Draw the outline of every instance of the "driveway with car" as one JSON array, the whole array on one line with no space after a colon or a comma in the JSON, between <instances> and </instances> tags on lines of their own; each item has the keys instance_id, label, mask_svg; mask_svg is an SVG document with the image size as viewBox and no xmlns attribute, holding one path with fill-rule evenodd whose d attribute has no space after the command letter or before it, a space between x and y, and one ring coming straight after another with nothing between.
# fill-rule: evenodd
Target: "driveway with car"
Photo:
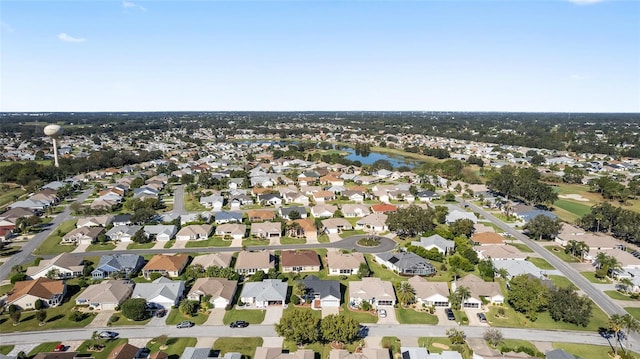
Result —
<instances>
[{"instance_id":1,"label":"driveway with car","mask_svg":"<svg viewBox=\"0 0 640 359\"><path fill-rule=\"evenodd\" d=\"M383 309L387 312L385 317L378 315L378 324L399 324L396 317L395 308L391 306L389 307L380 307L379 310Z\"/></svg>"}]
</instances>

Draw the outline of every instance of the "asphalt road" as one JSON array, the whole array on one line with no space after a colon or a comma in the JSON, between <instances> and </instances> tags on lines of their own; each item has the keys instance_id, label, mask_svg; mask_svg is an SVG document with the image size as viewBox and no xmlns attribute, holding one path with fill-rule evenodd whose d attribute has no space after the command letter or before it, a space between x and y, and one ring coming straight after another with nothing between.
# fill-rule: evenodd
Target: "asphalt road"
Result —
<instances>
[{"instance_id":1,"label":"asphalt road","mask_svg":"<svg viewBox=\"0 0 640 359\"><path fill-rule=\"evenodd\" d=\"M184 185L179 185L175 187L173 195L174 197L173 209L172 212L177 214L179 215L183 215L187 214L184 203Z\"/></svg>"},{"instance_id":2,"label":"asphalt road","mask_svg":"<svg viewBox=\"0 0 640 359\"><path fill-rule=\"evenodd\" d=\"M63 212L58 214L44 231L38 233L31 238L27 242L20 251L14 254L0 266L0 281L6 279L9 275L13 266L27 262L33 251L62 223L68 220L72 219L70 206L66 206ZM93 189L87 189L77 197L76 202L82 202L88 198L93 191Z\"/></svg>"},{"instance_id":3,"label":"asphalt road","mask_svg":"<svg viewBox=\"0 0 640 359\"><path fill-rule=\"evenodd\" d=\"M170 337L278 337L273 325L250 325L246 328L231 329L227 326L197 325L191 328L178 329L174 326L156 327L135 326L95 328L88 330L83 328L56 330L56 338L51 337L51 332L33 332L5 333L0 335L1 342L6 345L11 344L32 344L59 340L66 341L90 339L93 330L109 330L118 332L121 337L132 339L137 338L152 338L164 334ZM395 336L401 339L409 337L446 337L446 331L454 327L463 330L468 338L482 338L487 327L415 325L382 325L370 324L368 335L377 337L390 336ZM563 342L608 345L607 340L596 333L588 332L538 330L514 328L499 328L505 338L547 342Z\"/></svg>"}]
</instances>

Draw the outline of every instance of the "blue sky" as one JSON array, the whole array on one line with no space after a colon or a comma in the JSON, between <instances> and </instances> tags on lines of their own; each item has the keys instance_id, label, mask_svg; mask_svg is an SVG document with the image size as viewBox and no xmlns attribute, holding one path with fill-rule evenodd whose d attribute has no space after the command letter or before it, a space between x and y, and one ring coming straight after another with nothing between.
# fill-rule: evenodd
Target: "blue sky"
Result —
<instances>
[{"instance_id":1,"label":"blue sky","mask_svg":"<svg viewBox=\"0 0 640 359\"><path fill-rule=\"evenodd\" d=\"M556 0L520 1L208 1L64 1L0 0L0 111L151 111L262 110L283 111L324 110L407 110L590 112L640 112L640 1Z\"/></svg>"}]
</instances>

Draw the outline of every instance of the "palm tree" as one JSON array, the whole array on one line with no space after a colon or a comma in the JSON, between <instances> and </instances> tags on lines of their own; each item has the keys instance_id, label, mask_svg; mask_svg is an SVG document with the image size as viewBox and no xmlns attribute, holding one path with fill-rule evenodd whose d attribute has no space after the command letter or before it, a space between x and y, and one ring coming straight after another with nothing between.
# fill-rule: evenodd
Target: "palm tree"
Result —
<instances>
[{"instance_id":1,"label":"palm tree","mask_svg":"<svg viewBox=\"0 0 640 359\"><path fill-rule=\"evenodd\" d=\"M594 216L597 223L597 232L600 232L600 226L601 222L603 219L604 218L602 214L600 213L599 213Z\"/></svg>"},{"instance_id":2,"label":"palm tree","mask_svg":"<svg viewBox=\"0 0 640 359\"><path fill-rule=\"evenodd\" d=\"M614 314L610 316L608 324L610 330L613 331L614 335L615 344L614 351L615 356L617 356L618 344L619 340L618 339L618 334L619 332L622 328L624 321L623 317L619 314Z\"/></svg>"},{"instance_id":3,"label":"palm tree","mask_svg":"<svg viewBox=\"0 0 640 359\"><path fill-rule=\"evenodd\" d=\"M461 287L456 288L455 293L460 299L461 304L464 306L464 302L467 301L465 300L471 297L471 293L469 288L463 286L459 286Z\"/></svg>"},{"instance_id":4,"label":"palm tree","mask_svg":"<svg viewBox=\"0 0 640 359\"><path fill-rule=\"evenodd\" d=\"M623 278L619 280L619 287L623 289L624 292L628 294L630 290L630 288L633 288L634 284L632 280L629 278Z\"/></svg>"},{"instance_id":5,"label":"palm tree","mask_svg":"<svg viewBox=\"0 0 640 359\"><path fill-rule=\"evenodd\" d=\"M508 278L509 274L508 270L504 268L501 268L497 270L497 273L501 278L506 279Z\"/></svg>"},{"instance_id":6,"label":"palm tree","mask_svg":"<svg viewBox=\"0 0 640 359\"><path fill-rule=\"evenodd\" d=\"M640 322L636 319L630 314L625 314L622 318L622 328L624 328L626 334L625 338L627 343L626 347L628 348L628 344L629 336L636 333L640 330Z\"/></svg>"},{"instance_id":7,"label":"palm tree","mask_svg":"<svg viewBox=\"0 0 640 359\"><path fill-rule=\"evenodd\" d=\"M398 295L397 293L398 299L404 306L405 306L413 302L415 298L415 291L414 289L409 282L405 281L399 284L397 289Z\"/></svg>"}]
</instances>

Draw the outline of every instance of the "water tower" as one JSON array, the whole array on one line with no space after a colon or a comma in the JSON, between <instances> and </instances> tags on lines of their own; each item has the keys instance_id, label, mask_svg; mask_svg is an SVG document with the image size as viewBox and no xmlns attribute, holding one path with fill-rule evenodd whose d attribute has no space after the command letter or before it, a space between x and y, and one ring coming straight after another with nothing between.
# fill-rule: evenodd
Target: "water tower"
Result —
<instances>
[{"instance_id":1,"label":"water tower","mask_svg":"<svg viewBox=\"0 0 640 359\"><path fill-rule=\"evenodd\" d=\"M54 161L55 167L59 167L58 157L57 144L57 138L63 134L63 129L60 125L52 124L45 127L44 130L45 135L51 137L53 142L54 157Z\"/></svg>"}]
</instances>

